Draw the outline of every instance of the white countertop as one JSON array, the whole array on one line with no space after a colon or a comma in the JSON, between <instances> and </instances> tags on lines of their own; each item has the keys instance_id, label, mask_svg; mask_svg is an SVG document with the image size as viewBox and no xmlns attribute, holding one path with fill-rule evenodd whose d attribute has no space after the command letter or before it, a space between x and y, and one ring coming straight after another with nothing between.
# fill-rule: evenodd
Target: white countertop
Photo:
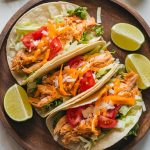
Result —
<instances>
[{"instance_id":1,"label":"white countertop","mask_svg":"<svg viewBox=\"0 0 150 150\"><path fill-rule=\"evenodd\" d=\"M0 0L0 32L1 32L3 28L12 15L24 4L30 0ZM150 0L123 0L128 3L138 11L146 21L149 25L150 27ZM24 150L12 139L13 138L9 136L7 132L2 125L1 121L0 124L0 150ZM146 136L132 149L134 150L149 150L150 148L150 132L148 132Z\"/></svg>"}]
</instances>

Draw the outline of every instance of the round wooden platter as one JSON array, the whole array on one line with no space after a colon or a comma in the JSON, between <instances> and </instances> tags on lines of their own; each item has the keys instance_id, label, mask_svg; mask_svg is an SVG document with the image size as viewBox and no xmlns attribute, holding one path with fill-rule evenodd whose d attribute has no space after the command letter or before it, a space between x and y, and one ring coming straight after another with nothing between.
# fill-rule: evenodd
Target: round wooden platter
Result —
<instances>
[{"instance_id":1,"label":"round wooden platter","mask_svg":"<svg viewBox=\"0 0 150 150\"><path fill-rule=\"evenodd\" d=\"M0 79L1 77L0 86L0 118L2 122L6 129L10 134L23 148L33 150L59 150L64 149L56 143L51 136L45 124L45 120L39 117L35 112L32 119L22 123L18 123L11 120L6 114L3 107L3 100L5 93L9 87L15 83L15 81L12 76L9 69L6 58L6 42L10 31L16 21L26 12L32 8L38 5L43 3L50 2L49 0L31 0L18 11L10 20L5 27L0 37ZM68 1L75 3L79 5L88 7L89 12L92 16L96 17L96 10L99 5L102 9L102 23L104 27L105 32L104 36L105 40L110 41L110 29L114 24L122 22L126 22L134 25L138 27L142 31L144 35L146 40L142 47L137 53L142 53L150 59L150 29L149 27L136 11L131 8L119 0L97 0L93 1L87 0L78 0L74 1L70 0ZM150 126L150 89L141 92L143 93L143 98L145 102L147 110L148 111L144 112L140 119L140 128L137 137L134 138L132 137L127 140L122 140L115 145L109 149L113 150L130 149L134 145L145 135L148 130ZM118 49L113 43L110 47L110 49L116 49L117 51L115 55L117 57L124 63L125 56L129 53Z\"/></svg>"}]
</instances>

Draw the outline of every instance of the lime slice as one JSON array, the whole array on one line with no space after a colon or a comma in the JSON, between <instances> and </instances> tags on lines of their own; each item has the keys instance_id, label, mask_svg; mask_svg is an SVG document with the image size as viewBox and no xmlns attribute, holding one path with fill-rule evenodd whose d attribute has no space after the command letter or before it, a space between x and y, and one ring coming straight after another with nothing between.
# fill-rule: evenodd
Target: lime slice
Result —
<instances>
[{"instance_id":1,"label":"lime slice","mask_svg":"<svg viewBox=\"0 0 150 150\"><path fill-rule=\"evenodd\" d=\"M31 118L33 114L31 105L30 105L28 101L28 97L24 89L20 86L16 84L14 85L8 89L5 95L4 100L4 108L9 117L15 121L24 121Z\"/></svg>"},{"instance_id":2,"label":"lime slice","mask_svg":"<svg viewBox=\"0 0 150 150\"><path fill-rule=\"evenodd\" d=\"M119 47L125 50L130 51L135 51L139 49L144 42L145 40L143 33L136 27L132 25L125 23L119 23L115 25L114 25L111 30L111 38L114 43Z\"/></svg>"},{"instance_id":3,"label":"lime slice","mask_svg":"<svg viewBox=\"0 0 150 150\"><path fill-rule=\"evenodd\" d=\"M140 54L131 54L127 56L125 61L125 65L128 72L132 70L137 73L138 73L139 77L138 82L138 87L141 89L145 89L150 87L150 61L144 56Z\"/></svg>"}]
</instances>

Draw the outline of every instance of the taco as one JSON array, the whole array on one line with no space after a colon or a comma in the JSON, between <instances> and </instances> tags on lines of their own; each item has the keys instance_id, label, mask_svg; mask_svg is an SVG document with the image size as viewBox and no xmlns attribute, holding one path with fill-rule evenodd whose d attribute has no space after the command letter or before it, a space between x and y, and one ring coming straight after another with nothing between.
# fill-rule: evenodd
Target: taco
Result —
<instances>
[{"instance_id":1,"label":"taco","mask_svg":"<svg viewBox=\"0 0 150 150\"><path fill-rule=\"evenodd\" d=\"M89 16L88 12L86 7L81 7L77 5L71 3L65 2L50 2L37 6L26 13L19 19L12 29L8 38L6 50L7 52L7 58L10 69L12 74L19 84L26 84L30 78L34 78L35 75L39 74L43 71L38 70L43 67L45 68L50 65L54 62L59 60L62 57L69 54L76 50L89 44L102 39L103 29L101 25L96 23L94 18Z\"/></svg>"},{"instance_id":2,"label":"taco","mask_svg":"<svg viewBox=\"0 0 150 150\"><path fill-rule=\"evenodd\" d=\"M55 141L59 142L62 146L68 149L75 150L73 149L84 150L102 150L108 148L112 146L128 135L132 133L136 134L135 131L133 133L133 129L137 128L137 123L142 113L142 107L144 103L142 99L140 91L137 86L136 82L138 77L138 75L133 72L129 72L131 73L126 73L116 74L106 85L93 95L86 99L77 103L66 106L58 110L53 110L46 120L47 126Z\"/></svg>"},{"instance_id":3,"label":"taco","mask_svg":"<svg viewBox=\"0 0 150 150\"><path fill-rule=\"evenodd\" d=\"M59 60L60 66L50 71L42 77L38 78L32 82L27 83L27 90L29 97L29 101L36 109L41 116L46 117L53 108L57 107L61 107L70 103L71 102L77 102L87 97L92 94L107 82L115 73L119 67L119 62L113 58L113 57L107 49L103 50L106 46L105 42L98 41L97 43L81 50L76 51L76 52L71 54L70 57L66 56L67 57L62 57L62 64ZM63 62L65 58L66 63ZM58 66L58 61L57 64Z\"/></svg>"}]
</instances>

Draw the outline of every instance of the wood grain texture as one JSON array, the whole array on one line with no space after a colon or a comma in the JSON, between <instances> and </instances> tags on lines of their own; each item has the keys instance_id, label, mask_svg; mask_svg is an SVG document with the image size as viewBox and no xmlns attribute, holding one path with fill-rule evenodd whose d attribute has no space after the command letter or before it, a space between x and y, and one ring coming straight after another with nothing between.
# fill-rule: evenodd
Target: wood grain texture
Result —
<instances>
[{"instance_id":1,"label":"wood grain texture","mask_svg":"<svg viewBox=\"0 0 150 150\"><path fill-rule=\"evenodd\" d=\"M22 123L17 123L8 118L8 117L4 111L3 104L3 98L5 93L9 87L15 83L15 81L12 76L9 69L6 59L6 53L5 51L7 38L12 27L15 23L25 12L34 7L45 2L51 2L48 0L31 0L18 11L10 20L2 32L0 36L0 75L1 79L0 86L0 118L2 122L6 129L11 135L20 145L26 149L33 150L62 150L63 148L58 145L58 144L54 142L48 130L45 125L45 120L40 118L34 111L34 117L30 120L26 122ZM72 2L82 6L87 6L91 15L96 17L96 11L98 6L102 6L102 20L105 31L104 37L106 41L110 41L110 30L113 25L120 22L125 22L130 23L138 27L144 34L146 40L143 46L138 52L146 56L150 59L150 28L140 16L137 12L130 7L124 4L119 0L97 0L93 1L87 0L69 0L69 2ZM142 116L140 120L140 129L136 138L132 138L132 137L128 140L121 140L119 143L108 149L113 150L129 149L141 139L146 133L150 126L150 89L149 89L142 92L144 101L145 101L147 110ZM113 44L110 47L110 49L116 48L117 52L115 56L120 58L121 62L125 63L124 62L126 56L129 52L122 51Z\"/></svg>"}]
</instances>

